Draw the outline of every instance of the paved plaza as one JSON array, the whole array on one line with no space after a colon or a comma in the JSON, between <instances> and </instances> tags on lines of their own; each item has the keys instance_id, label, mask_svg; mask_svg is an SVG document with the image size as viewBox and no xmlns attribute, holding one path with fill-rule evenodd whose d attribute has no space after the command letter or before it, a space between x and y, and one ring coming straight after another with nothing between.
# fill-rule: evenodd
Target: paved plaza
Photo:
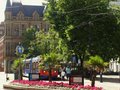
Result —
<instances>
[{"instance_id":1,"label":"paved plaza","mask_svg":"<svg viewBox=\"0 0 120 90\"><path fill-rule=\"evenodd\" d=\"M99 75L97 76L96 85L98 87L103 87L103 90L120 90L120 78L117 74L116 76L106 75L103 76L103 81L101 84L99 80ZM0 90L9 90L7 89L3 89L3 84L9 83L10 81L14 80L14 75L13 74L9 74L8 76L10 80L8 81L6 81L6 74L4 72L0 72ZM91 81L86 79L85 79L84 83L85 81L85 85L90 85L91 83ZM67 82L69 81L65 81L63 82Z\"/></svg>"},{"instance_id":2,"label":"paved plaza","mask_svg":"<svg viewBox=\"0 0 120 90\"><path fill-rule=\"evenodd\" d=\"M4 72L0 72L0 90L11 90L9 89L3 89L3 84L9 83L10 81L14 80L13 74L10 74L8 75L10 79L9 81L6 80L6 76L7 76Z\"/></svg>"},{"instance_id":3,"label":"paved plaza","mask_svg":"<svg viewBox=\"0 0 120 90\"><path fill-rule=\"evenodd\" d=\"M99 87L103 87L103 90L120 90L120 79L118 75L114 76L107 75L103 75L103 81L104 82L100 83L99 76L97 76L97 80L95 82L95 86ZM88 85L90 85L90 81L89 80L85 80L85 84Z\"/></svg>"}]
</instances>

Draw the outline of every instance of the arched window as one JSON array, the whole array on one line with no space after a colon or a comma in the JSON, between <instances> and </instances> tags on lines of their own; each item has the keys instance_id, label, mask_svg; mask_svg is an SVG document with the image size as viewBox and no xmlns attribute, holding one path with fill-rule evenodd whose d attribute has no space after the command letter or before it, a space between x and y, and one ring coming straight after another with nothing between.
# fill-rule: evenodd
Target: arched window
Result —
<instances>
[{"instance_id":1,"label":"arched window","mask_svg":"<svg viewBox=\"0 0 120 90\"><path fill-rule=\"evenodd\" d=\"M38 19L39 21L39 15L37 11L36 10L33 14L33 20L37 21Z\"/></svg>"},{"instance_id":2,"label":"arched window","mask_svg":"<svg viewBox=\"0 0 120 90\"><path fill-rule=\"evenodd\" d=\"M24 20L24 15L22 11L21 11L17 14L18 20Z\"/></svg>"}]
</instances>

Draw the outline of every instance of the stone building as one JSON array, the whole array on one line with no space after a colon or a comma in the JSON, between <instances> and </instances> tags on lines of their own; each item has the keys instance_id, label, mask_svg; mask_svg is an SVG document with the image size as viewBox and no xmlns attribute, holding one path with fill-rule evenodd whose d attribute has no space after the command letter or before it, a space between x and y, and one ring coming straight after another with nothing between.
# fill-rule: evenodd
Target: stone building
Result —
<instances>
[{"instance_id":1,"label":"stone building","mask_svg":"<svg viewBox=\"0 0 120 90\"><path fill-rule=\"evenodd\" d=\"M4 23L5 22L1 22L0 25L0 38L4 36L4 30L5 32L4 28L5 30Z\"/></svg>"},{"instance_id":2,"label":"stone building","mask_svg":"<svg viewBox=\"0 0 120 90\"><path fill-rule=\"evenodd\" d=\"M4 27L4 22L0 23L0 71L4 71L4 30L5 32Z\"/></svg>"},{"instance_id":3,"label":"stone building","mask_svg":"<svg viewBox=\"0 0 120 90\"><path fill-rule=\"evenodd\" d=\"M28 5L24 5L20 2L19 1L15 2L12 2L11 4L10 0L7 0L5 12L5 19L4 21L5 29L4 46L4 56L5 66L8 66L6 67L5 67L5 71L10 71L11 64L13 61L15 57L15 49L19 42L21 42L22 36L23 31L32 26L38 29L39 30L46 30L48 29L48 25L43 20L43 16L45 8L45 6L40 6Z\"/></svg>"},{"instance_id":4,"label":"stone building","mask_svg":"<svg viewBox=\"0 0 120 90\"><path fill-rule=\"evenodd\" d=\"M119 61L120 59L118 57L117 60L115 60L111 59L109 63L109 70L113 72L120 72L120 65Z\"/></svg>"}]
</instances>

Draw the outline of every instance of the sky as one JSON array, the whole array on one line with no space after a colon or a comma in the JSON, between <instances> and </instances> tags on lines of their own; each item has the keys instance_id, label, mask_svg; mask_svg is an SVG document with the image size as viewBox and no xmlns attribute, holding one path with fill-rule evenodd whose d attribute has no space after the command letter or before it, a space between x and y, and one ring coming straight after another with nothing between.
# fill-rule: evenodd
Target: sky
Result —
<instances>
[{"instance_id":1,"label":"sky","mask_svg":"<svg viewBox=\"0 0 120 90\"><path fill-rule=\"evenodd\" d=\"M23 5L42 5L42 2L44 2L44 0L11 0L11 2L14 1L21 1ZM8 0L0 0L0 22L4 21L4 12L6 5L6 1Z\"/></svg>"}]
</instances>

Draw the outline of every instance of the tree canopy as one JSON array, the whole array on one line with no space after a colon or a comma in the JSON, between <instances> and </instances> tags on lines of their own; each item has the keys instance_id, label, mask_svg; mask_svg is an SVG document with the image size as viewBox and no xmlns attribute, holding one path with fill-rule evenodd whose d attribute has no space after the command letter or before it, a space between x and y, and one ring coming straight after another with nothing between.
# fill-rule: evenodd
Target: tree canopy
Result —
<instances>
[{"instance_id":1,"label":"tree canopy","mask_svg":"<svg viewBox=\"0 0 120 90\"><path fill-rule=\"evenodd\" d=\"M116 35L120 30L118 19L117 19L115 14L109 4L109 1L107 0L49 0L49 5L48 3L45 15L45 19L48 20L51 25L59 34L67 43L67 46L68 44L70 50L74 50L75 52L76 53L80 55L80 57L83 57L88 54L89 55L97 55L101 56L104 60L108 60L115 57L119 54L118 53L115 48L116 45L118 45L118 43L112 41L115 40L117 38Z\"/></svg>"}]
</instances>

